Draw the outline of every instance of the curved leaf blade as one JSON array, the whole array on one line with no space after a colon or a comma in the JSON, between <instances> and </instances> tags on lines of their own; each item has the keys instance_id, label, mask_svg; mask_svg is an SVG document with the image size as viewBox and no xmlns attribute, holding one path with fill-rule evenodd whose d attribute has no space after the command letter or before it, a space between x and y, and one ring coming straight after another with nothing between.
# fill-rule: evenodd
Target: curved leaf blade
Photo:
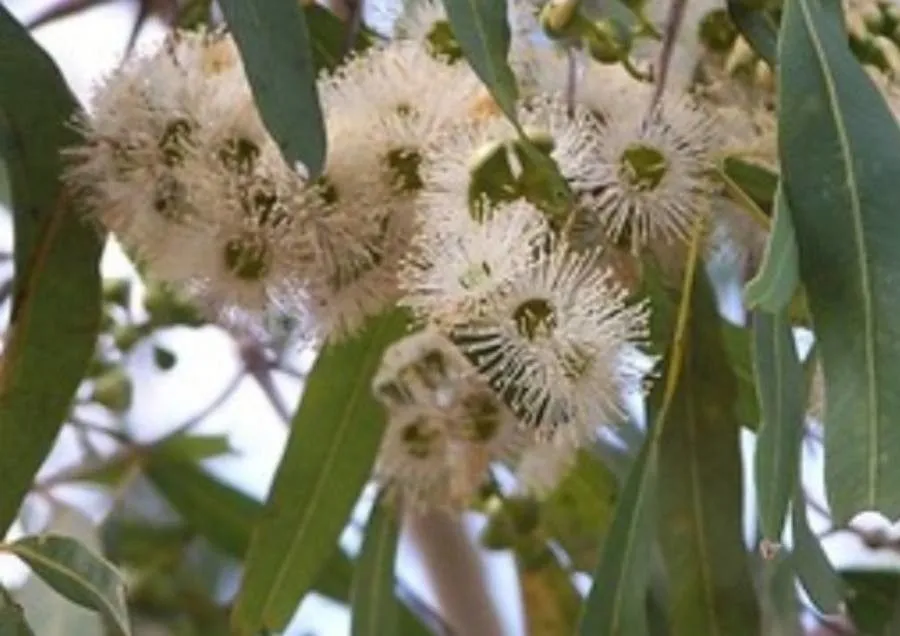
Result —
<instances>
[{"instance_id":1,"label":"curved leaf blade","mask_svg":"<svg viewBox=\"0 0 900 636\"><path fill-rule=\"evenodd\" d=\"M670 622L672 635L753 636L759 635L759 610L750 573L743 539L742 510L743 491L739 434L741 426L736 415L737 380L732 371L720 328L721 322L710 287L704 275L696 275L681 370L661 435L659 450L659 480L665 487L665 495L660 497L660 539L669 576Z\"/></svg>"},{"instance_id":2,"label":"curved leaf blade","mask_svg":"<svg viewBox=\"0 0 900 636\"><path fill-rule=\"evenodd\" d=\"M382 408L371 394L370 383L386 348L406 332L406 316L398 311L373 319L366 331L354 340L328 346L322 352L307 382L302 401L292 424L292 431L261 520L257 526L247 556L243 585L232 617L235 627L245 633L255 633L261 628L280 630L287 623L300 600L313 584L315 575L335 548L340 533L371 471L383 431L384 417Z\"/></svg>"},{"instance_id":3,"label":"curved leaf blade","mask_svg":"<svg viewBox=\"0 0 900 636\"><path fill-rule=\"evenodd\" d=\"M760 308L768 312L775 313L787 307L793 296L799 281L799 270L797 248L795 234L786 200L780 186L775 194L774 222L766 245L762 264L758 272L746 285L744 296L748 308Z\"/></svg>"},{"instance_id":4,"label":"curved leaf blade","mask_svg":"<svg viewBox=\"0 0 900 636\"><path fill-rule=\"evenodd\" d=\"M780 100L779 147L785 189L796 234L800 269L823 362L826 388L826 487L836 523L843 523L861 510L878 510L892 519L900 514L900 448L900 394L894 385L900 369L900 289L895 282L900 266L900 222L895 211L900 192L900 164L895 160L900 146L900 129L883 99L849 49L840 16L828 13L814 0L787 0L782 23L778 75Z\"/></svg>"},{"instance_id":5,"label":"curved leaf blade","mask_svg":"<svg viewBox=\"0 0 900 636\"><path fill-rule=\"evenodd\" d=\"M799 579L815 607L825 614L840 614L844 607L844 587L827 556L819 540L812 531L809 525L805 503L798 494L795 501L791 516L791 523L794 545L791 559Z\"/></svg>"},{"instance_id":6,"label":"curved leaf blade","mask_svg":"<svg viewBox=\"0 0 900 636\"><path fill-rule=\"evenodd\" d=\"M0 5L0 86L16 86L16 90L0 90L0 111L18 144L13 170L17 264L17 297L11 326L0 363L0 448L4 449L0 467L0 531L8 528L69 411L70 403L94 350L101 315L99 263L104 239L78 217L74 204L61 189L59 149L78 141L77 134L66 125L77 107L56 69L23 28Z\"/></svg>"},{"instance_id":7,"label":"curved leaf blade","mask_svg":"<svg viewBox=\"0 0 900 636\"><path fill-rule=\"evenodd\" d=\"M765 9L752 8L749 3L744 0L726 0L729 15L741 34L750 44L754 51L758 54L770 65L774 69L777 55L778 24L771 12Z\"/></svg>"},{"instance_id":8,"label":"curved leaf blade","mask_svg":"<svg viewBox=\"0 0 900 636\"><path fill-rule=\"evenodd\" d=\"M511 33L508 19L507 0L442 0L453 32L466 58L476 73L487 87L504 114L512 121L517 121L516 104L518 97L517 81L507 60L510 47Z\"/></svg>"},{"instance_id":9,"label":"curved leaf blade","mask_svg":"<svg viewBox=\"0 0 900 636\"><path fill-rule=\"evenodd\" d=\"M102 613L119 634L127 636L131 633L125 596L125 586L117 571L106 561L73 538L50 534L34 537L27 537L6 546L8 550L26 562L38 576L60 594L75 603Z\"/></svg>"},{"instance_id":10,"label":"curved leaf blade","mask_svg":"<svg viewBox=\"0 0 900 636\"><path fill-rule=\"evenodd\" d=\"M394 593L394 573L399 534L396 516L399 511L386 505L384 499L379 499L368 522L351 589L351 636L379 636L397 633L398 617L398 602Z\"/></svg>"},{"instance_id":11,"label":"curved leaf blade","mask_svg":"<svg viewBox=\"0 0 900 636\"><path fill-rule=\"evenodd\" d=\"M311 40L304 10L296 0L269 0L265 2L247 2L243 0L221 0L220 6L238 46L255 100L265 124L289 165L301 163L313 179L321 174L326 154L326 140L323 117L316 87L316 66L311 49Z\"/></svg>"},{"instance_id":12,"label":"curved leaf blade","mask_svg":"<svg viewBox=\"0 0 900 636\"><path fill-rule=\"evenodd\" d=\"M805 374L797 353L792 332L783 312L773 315L757 311L753 316L754 350L754 368L762 417L755 454L755 478L761 530L764 538L775 544L780 542L792 496L796 487L799 470L805 413Z\"/></svg>"}]
</instances>

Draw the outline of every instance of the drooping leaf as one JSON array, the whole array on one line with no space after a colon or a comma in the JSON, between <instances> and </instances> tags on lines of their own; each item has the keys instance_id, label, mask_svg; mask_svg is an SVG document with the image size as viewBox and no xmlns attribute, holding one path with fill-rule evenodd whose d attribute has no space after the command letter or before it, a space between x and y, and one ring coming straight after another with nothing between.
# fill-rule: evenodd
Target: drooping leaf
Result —
<instances>
[{"instance_id":1,"label":"drooping leaf","mask_svg":"<svg viewBox=\"0 0 900 636\"><path fill-rule=\"evenodd\" d=\"M736 413L742 425L754 430L758 427L760 416L760 410L756 392L756 383L753 366L753 352L752 333L750 329L721 321L723 343L729 359L733 373L737 381L737 396L735 404Z\"/></svg>"},{"instance_id":2,"label":"drooping leaf","mask_svg":"<svg viewBox=\"0 0 900 636\"><path fill-rule=\"evenodd\" d=\"M845 592L840 580L822 547L820 540L813 533L808 522L805 503L799 493L795 497L792 509L791 524L794 545L791 557L797 576L815 607L824 614L839 614L843 605Z\"/></svg>"},{"instance_id":3,"label":"drooping leaf","mask_svg":"<svg viewBox=\"0 0 900 636\"><path fill-rule=\"evenodd\" d=\"M331 552L370 473L385 424L382 408L371 394L370 384L385 348L405 333L406 317L402 312L392 312L371 321L366 331L353 340L328 346L322 352L307 382L301 404L294 418L291 434L262 517L255 531L247 557L244 579L233 616L234 626L245 633L254 633L261 628L281 629L292 615L299 601L310 588L317 573Z\"/></svg>"},{"instance_id":4,"label":"drooping leaf","mask_svg":"<svg viewBox=\"0 0 900 636\"><path fill-rule=\"evenodd\" d=\"M13 158L6 157L12 174L17 282L11 329L6 333L0 376L0 483L4 484L0 498L0 531L8 528L69 411L70 403L92 355L100 321L100 279L98 267L104 239L78 217L76 205L61 188L59 149L79 140L67 123L77 107L52 62L4 7L0 6L0 87L0 116L15 143Z\"/></svg>"},{"instance_id":5,"label":"drooping leaf","mask_svg":"<svg viewBox=\"0 0 900 636\"><path fill-rule=\"evenodd\" d=\"M58 535L48 534L35 537L27 537L6 546L9 551L25 561L38 576L60 594L73 602L101 613L107 618L109 624L119 634L127 636L131 633L125 596L125 586L119 574L112 565L74 539Z\"/></svg>"},{"instance_id":6,"label":"drooping leaf","mask_svg":"<svg viewBox=\"0 0 900 636\"><path fill-rule=\"evenodd\" d=\"M778 23L770 10L764 7L754 6L754 3L747 0L727 0L727 6L729 15L741 34L749 43L756 53L761 57L774 69L777 54L778 30Z\"/></svg>"},{"instance_id":7,"label":"drooping leaf","mask_svg":"<svg viewBox=\"0 0 900 636\"><path fill-rule=\"evenodd\" d=\"M378 500L367 525L351 588L351 636L377 636L396 633L398 622L398 603L394 593L394 573L399 533L396 517L398 510L387 505L384 499Z\"/></svg>"},{"instance_id":8,"label":"drooping leaf","mask_svg":"<svg viewBox=\"0 0 900 636\"><path fill-rule=\"evenodd\" d=\"M691 636L698 634L733 636L759 634L759 612L743 540L742 509L743 491L739 437L740 425L735 413L736 380L731 370L719 327L721 321L706 277L697 275L694 282L690 317L683 344L682 365L661 436L659 451L659 479L665 490L665 496L660 495L660 539L669 577L670 621L673 636Z\"/></svg>"},{"instance_id":9,"label":"drooping leaf","mask_svg":"<svg viewBox=\"0 0 900 636\"><path fill-rule=\"evenodd\" d=\"M646 599L650 578L653 542L655 536L658 489L656 469L657 447L649 436L632 466L616 507L616 511L601 548L599 562L593 576L593 583L583 608L578 633L583 636L644 636L648 633Z\"/></svg>"},{"instance_id":10,"label":"drooping leaf","mask_svg":"<svg viewBox=\"0 0 900 636\"><path fill-rule=\"evenodd\" d=\"M152 454L158 457L165 457L171 460L181 460L187 462L195 462L227 454L234 452L227 435L203 435L186 432L179 432L161 439L152 450Z\"/></svg>"},{"instance_id":11,"label":"drooping leaf","mask_svg":"<svg viewBox=\"0 0 900 636\"><path fill-rule=\"evenodd\" d=\"M875 86L850 52L839 10L829 13L814 0L787 0L782 20L778 68L779 112L779 145L783 182L796 234L801 278L806 289L825 374L826 484L830 506L837 523L843 523L861 510L877 510L892 518L900 515L900 455L900 394L894 385L900 368L900 288L896 283L896 272L900 271L900 220L895 211L900 192L900 128Z\"/></svg>"},{"instance_id":12,"label":"drooping leaf","mask_svg":"<svg viewBox=\"0 0 900 636\"><path fill-rule=\"evenodd\" d=\"M787 307L793 296L799 281L799 271L796 240L790 214L783 192L780 187L776 193L774 217L774 222L766 246L762 264L756 275L746 284L744 297L748 308L759 308L772 313L778 312Z\"/></svg>"},{"instance_id":13,"label":"drooping leaf","mask_svg":"<svg viewBox=\"0 0 900 636\"><path fill-rule=\"evenodd\" d=\"M4 588L0 587L0 633L4 636L35 636L26 619L23 609L8 592Z\"/></svg>"},{"instance_id":14,"label":"drooping leaf","mask_svg":"<svg viewBox=\"0 0 900 636\"><path fill-rule=\"evenodd\" d=\"M501 109L511 120L516 121L516 103L518 96L518 88L515 76L507 60L511 39L511 33L508 19L507 0L494 0L490 2L484 2L477 0L443 0L450 25L463 53L475 72L486 86Z\"/></svg>"},{"instance_id":15,"label":"drooping leaf","mask_svg":"<svg viewBox=\"0 0 900 636\"><path fill-rule=\"evenodd\" d=\"M768 636L803 636L800 622L801 610L796 588L792 556L787 550L781 549L768 561L762 564L763 571L762 586L764 605L762 633Z\"/></svg>"},{"instance_id":16,"label":"drooping leaf","mask_svg":"<svg viewBox=\"0 0 900 636\"><path fill-rule=\"evenodd\" d=\"M324 165L326 153L326 140L323 117L316 87L316 67L311 47L306 15L297 0L270 0L266 2L246 2L239 0L221 0L220 6L238 46L255 100L267 129L278 144L284 158L290 166L301 163L313 179L319 175Z\"/></svg>"},{"instance_id":17,"label":"drooping leaf","mask_svg":"<svg viewBox=\"0 0 900 636\"><path fill-rule=\"evenodd\" d=\"M614 512L618 491L618 485L615 475L592 454L582 450L578 455L575 465L561 482L540 505L540 523L545 532L562 546L575 568L581 571L593 571L597 564L598 551Z\"/></svg>"},{"instance_id":18,"label":"drooping leaf","mask_svg":"<svg viewBox=\"0 0 900 636\"><path fill-rule=\"evenodd\" d=\"M16 591L15 598L22 605L27 619L33 630L41 636L93 636L104 633L102 617L96 613L71 602L51 588L33 573L23 587ZM81 541L88 549L100 552L102 548L95 524L78 511L71 508L61 508L56 511L48 527L49 531L65 535ZM1 626L0 634L7 634Z\"/></svg>"},{"instance_id":19,"label":"drooping leaf","mask_svg":"<svg viewBox=\"0 0 900 636\"><path fill-rule=\"evenodd\" d=\"M790 502L796 487L801 457L800 451L805 415L805 382L804 371L796 350L793 334L783 312L776 314L756 311L753 315L754 349L754 366L763 421L758 433L755 455L755 476L758 508L762 533L765 539L776 544L780 542Z\"/></svg>"}]
</instances>

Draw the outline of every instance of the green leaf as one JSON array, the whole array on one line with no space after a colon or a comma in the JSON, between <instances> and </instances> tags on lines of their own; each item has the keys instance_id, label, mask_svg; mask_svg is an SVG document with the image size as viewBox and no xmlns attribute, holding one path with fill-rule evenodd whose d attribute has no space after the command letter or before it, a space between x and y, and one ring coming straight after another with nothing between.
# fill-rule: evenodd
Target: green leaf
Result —
<instances>
[{"instance_id":1,"label":"green leaf","mask_svg":"<svg viewBox=\"0 0 900 636\"><path fill-rule=\"evenodd\" d=\"M95 636L105 633L102 617L95 613L71 602L53 590L37 576L32 574L23 587L16 591L15 597L21 604L27 619L33 630L41 636ZM95 524L76 509L64 507L56 510L48 528L52 532L65 535L82 542L88 549L100 552L102 548ZM7 634L0 626L0 634Z\"/></svg>"},{"instance_id":2,"label":"green leaf","mask_svg":"<svg viewBox=\"0 0 900 636\"><path fill-rule=\"evenodd\" d=\"M780 187L776 193L774 221L766 246L762 264L756 275L746 284L744 297L748 308L760 308L768 312L777 313L789 305L799 282L799 270L796 239L787 202Z\"/></svg>"},{"instance_id":3,"label":"green leaf","mask_svg":"<svg viewBox=\"0 0 900 636\"><path fill-rule=\"evenodd\" d=\"M181 431L164 438L152 447L152 454L172 460L181 460L187 462L195 462L232 453L233 451L227 435L200 435Z\"/></svg>"},{"instance_id":4,"label":"green leaf","mask_svg":"<svg viewBox=\"0 0 900 636\"><path fill-rule=\"evenodd\" d=\"M326 140L323 117L316 87L316 67L310 46L310 37L305 14L297 0L270 0L264 3L239 0L221 0L220 7L237 43L257 106L269 132L278 144L285 160L292 166L300 161L313 179L322 173L326 155Z\"/></svg>"},{"instance_id":5,"label":"green leaf","mask_svg":"<svg viewBox=\"0 0 900 636\"><path fill-rule=\"evenodd\" d=\"M656 465L658 448L648 436L630 470L601 550L599 562L593 576L593 583L583 609L578 632L581 636L644 636L648 634L646 600L651 571L653 542L655 538L658 489Z\"/></svg>"},{"instance_id":6,"label":"green leaf","mask_svg":"<svg viewBox=\"0 0 900 636\"><path fill-rule=\"evenodd\" d=\"M660 497L660 539L669 577L670 619L672 634L678 636L710 635L733 636L759 634L759 612L743 540L742 507L743 491L739 437L740 425L735 413L736 379L732 372L719 327L721 321L709 284L703 275L695 278L681 370L666 417L659 448L659 479L665 490Z\"/></svg>"},{"instance_id":7,"label":"green leaf","mask_svg":"<svg viewBox=\"0 0 900 636\"><path fill-rule=\"evenodd\" d=\"M310 36L310 42L315 69L319 72L324 70L333 71L341 64L346 43L347 31L347 26L335 15L331 11L319 4L311 3L303 7ZM356 40L353 44L352 50L358 52L364 51L375 42L375 34L363 25Z\"/></svg>"},{"instance_id":8,"label":"green leaf","mask_svg":"<svg viewBox=\"0 0 900 636\"><path fill-rule=\"evenodd\" d=\"M767 636L802 636L803 632L800 625L800 620L802 612L797 593L795 581L795 574L790 553L782 548L772 558L762 564L763 572L762 588L764 592L765 607L763 628L761 633Z\"/></svg>"},{"instance_id":9,"label":"green leaf","mask_svg":"<svg viewBox=\"0 0 900 636\"><path fill-rule=\"evenodd\" d=\"M10 595L6 590L0 587L0 633L4 636L35 636L27 622L22 608Z\"/></svg>"},{"instance_id":10,"label":"green leaf","mask_svg":"<svg viewBox=\"0 0 900 636\"><path fill-rule=\"evenodd\" d=\"M823 549L820 540L813 533L808 522L805 504L798 492L794 502L791 517L791 525L794 545L791 557L798 577L813 604L824 614L837 614L841 612L844 601L844 590L840 580Z\"/></svg>"},{"instance_id":11,"label":"green leaf","mask_svg":"<svg viewBox=\"0 0 900 636\"><path fill-rule=\"evenodd\" d=\"M866 636L894 636L900 629L900 573L892 571L847 570L840 573L850 592L848 599L848 611L857 629Z\"/></svg>"},{"instance_id":12,"label":"green leaf","mask_svg":"<svg viewBox=\"0 0 900 636\"><path fill-rule=\"evenodd\" d=\"M829 14L814 0L786 0L782 26L778 69L779 107L779 149L785 189L796 234L801 273L822 358L826 385L826 448L825 475L830 507L839 525L861 510L878 510L892 519L900 514L900 427L900 394L894 386L900 369L900 287L896 284L900 263L900 219L895 212L900 193L900 128L875 86L850 52L839 14Z\"/></svg>"},{"instance_id":13,"label":"green leaf","mask_svg":"<svg viewBox=\"0 0 900 636\"><path fill-rule=\"evenodd\" d=\"M378 498L365 531L362 547L358 560L351 590L351 636L379 636L396 633L398 621L398 603L394 593L394 573L399 533L396 517L399 511L387 505L383 498Z\"/></svg>"},{"instance_id":14,"label":"green leaf","mask_svg":"<svg viewBox=\"0 0 900 636\"><path fill-rule=\"evenodd\" d=\"M765 539L776 544L780 542L791 498L795 490L801 457L800 451L805 415L806 382L803 367L798 357L791 328L783 312L774 315L756 311L753 315L754 349L754 368L758 387L762 421L758 434L755 456L755 474L758 508L762 533Z\"/></svg>"},{"instance_id":15,"label":"green leaf","mask_svg":"<svg viewBox=\"0 0 900 636\"><path fill-rule=\"evenodd\" d=\"M778 29L778 23L769 9L752 7L753 2L746 0L726 0L729 15L741 34L757 54L761 56L773 69L775 66L777 53Z\"/></svg>"},{"instance_id":16,"label":"green leaf","mask_svg":"<svg viewBox=\"0 0 900 636\"><path fill-rule=\"evenodd\" d=\"M36 574L55 590L73 602L102 613L117 633L127 636L131 633L125 596L125 586L117 571L107 562L75 539L58 535L49 534L35 537L27 537L4 547L26 562Z\"/></svg>"},{"instance_id":17,"label":"green leaf","mask_svg":"<svg viewBox=\"0 0 900 636\"><path fill-rule=\"evenodd\" d=\"M735 404L736 415L744 426L756 430L761 416L757 395L756 380L754 376L751 329L721 321L723 343L729 359L733 373L737 381L737 396Z\"/></svg>"},{"instance_id":18,"label":"green leaf","mask_svg":"<svg viewBox=\"0 0 900 636\"><path fill-rule=\"evenodd\" d=\"M233 615L234 626L244 633L254 633L260 629L281 630L313 582L315 576L331 552L370 473L385 425L383 409L371 394L370 384L385 349L405 333L407 321L404 313L397 311L374 319L364 333L349 341L328 345L322 352L307 382L301 404L293 420L291 433L262 518L255 531L247 557L243 584Z\"/></svg>"},{"instance_id":19,"label":"green leaf","mask_svg":"<svg viewBox=\"0 0 900 636\"><path fill-rule=\"evenodd\" d=\"M102 237L78 217L74 204L60 188L60 149L79 140L67 123L77 107L54 65L6 10L0 5L0 86L17 88L0 91L0 115L16 143L12 164L17 290L10 330L6 333L0 380L0 446L4 452L0 465L0 531L8 528L69 411L70 403L92 355L99 326L101 285L98 267L103 244Z\"/></svg>"},{"instance_id":20,"label":"green leaf","mask_svg":"<svg viewBox=\"0 0 900 636\"><path fill-rule=\"evenodd\" d=\"M614 512L618 493L618 483L615 475L590 452L582 450L578 454L575 465L562 481L540 505L540 522L546 533L563 547L573 566L580 571L593 571L597 564L598 552Z\"/></svg>"},{"instance_id":21,"label":"green leaf","mask_svg":"<svg viewBox=\"0 0 900 636\"><path fill-rule=\"evenodd\" d=\"M506 0L494 0L487 2L480 0L442 0L453 32L466 58L478 76L487 87L504 114L512 121L517 121L516 104L518 97L518 89L515 76L507 60L511 39Z\"/></svg>"},{"instance_id":22,"label":"green leaf","mask_svg":"<svg viewBox=\"0 0 900 636\"><path fill-rule=\"evenodd\" d=\"M762 166L737 157L728 157L723 160L722 171L726 177L757 205L766 214L770 214L773 208L778 181L778 175Z\"/></svg>"}]
</instances>

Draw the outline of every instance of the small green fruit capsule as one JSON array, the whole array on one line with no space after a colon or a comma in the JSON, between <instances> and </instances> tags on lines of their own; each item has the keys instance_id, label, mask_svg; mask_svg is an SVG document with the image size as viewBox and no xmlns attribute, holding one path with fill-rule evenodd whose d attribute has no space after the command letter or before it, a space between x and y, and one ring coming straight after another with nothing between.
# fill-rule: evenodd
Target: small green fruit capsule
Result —
<instances>
[{"instance_id":1,"label":"small green fruit capsule","mask_svg":"<svg viewBox=\"0 0 900 636\"><path fill-rule=\"evenodd\" d=\"M722 9L710 11L702 20L699 27L699 36L702 43L711 51L724 53L731 49L738 35L737 31L726 10Z\"/></svg>"},{"instance_id":2,"label":"small green fruit capsule","mask_svg":"<svg viewBox=\"0 0 900 636\"><path fill-rule=\"evenodd\" d=\"M615 21L607 19L593 23L591 28L585 36L585 42L591 57L601 63L610 64L618 62L627 57L633 44L633 38L627 28Z\"/></svg>"},{"instance_id":3,"label":"small green fruit capsule","mask_svg":"<svg viewBox=\"0 0 900 636\"><path fill-rule=\"evenodd\" d=\"M577 35L579 23L579 14L580 0L551 0L542 7L539 16L539 22L545 34L552 39L559 39Z\"/></svg>"},{"instance_id":4,"label":"small green fruit capsule","mask_svg":"<svg viewBox=\"0 0 900 636\"><path fill-rule=\"evenodd\" d=\"M121 352L126 353L130 351L134 346L145 334L143 328L135 325L121 325L114 328L113 333L114 344Z\"/></svg>"}]
</instances>

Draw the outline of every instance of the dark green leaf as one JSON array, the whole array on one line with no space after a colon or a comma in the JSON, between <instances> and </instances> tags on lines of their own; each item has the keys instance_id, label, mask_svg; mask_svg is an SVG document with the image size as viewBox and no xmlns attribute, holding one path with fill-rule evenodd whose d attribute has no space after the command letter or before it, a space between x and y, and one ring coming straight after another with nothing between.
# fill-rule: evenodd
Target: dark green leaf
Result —
<instances>
[{"instance_id":1,"label":"dark green leaf","mask_svg":"<svg viewBox=\"0 0 900 636\"><path fill-rule=\"evenodd\" d=\"M656 469L657 450L652 438L648 437L633 464L617 505L614 517L604 540L598 565L594 573L592 586L584 606L578 633L582 636L645 636L648 632L646 600L651 570L653 541L655 537L658 489Z\"/></svg>"},{"instance_id":2,"label":"dark green leaf","mask_svg":"<svg viewBox=\"0 0 900 636\"><path fill-rule=\"evenodd\" d=\"M265 124L289 165L302 164L313 179L321 173L326 158L326 141L323 119L316 86L316 68L310 45L310 37L304 12L297 0L269 0L264 3L239 0L222 0L219 4L237 43L258 108Z\"/></svg>"},{"instance_id":3,"label":"dark green leaf","mask_svg":"<svg viewBox=\"0 0 900 636\"><path fill-rule=\"evenodd\" d=\"M724 160L722 169L726 177L746 194L764 213L769 214L773 208L778 181L778 176L764 167L736 157L729 157Z\"/></svg>"},{"instance_id":4,"label":"dark green leaf","mask_svg":"<svg viewBox=\"0 0 900 636\"><path fill-rule=\"evenodd\" d=\"M516 562L522 594L525 617L526 633L530 636L552 636L572 634L576 628L581 599L568 572L562 568L552 551L545 542L541 541L534 546L531 554L523 555L519 549L516 555Z\"/></svg>"},{"instance_id":5,"label":"dark green leaf","mask_svg":"<svg viewBox=\"0 0 900 636\"><path fill-rule=\"evenodd\" d=\"M361 550L357 563L351 590L351 636L379 636L396 633L398 621L398 603L394 593L394 573L399 533L396 517L399 511L387 505L383 499L378 499L366 528Z\"/></svg>"},{"instance_id":6,"label":"dark green leaf","mask_svg":"<svg viewBox=\"0 0 900 636\"><path fill-rule=\"evenodd\" d=\"M73 602L102 613L117 633L127 636L131 633L125 596L125 586L117 571L107 562L73 538L49 534L35 537L27 537L6 546L8 550L26 562L36 574L55 590Z\"/></svg>"},{"instance_id":7,"label":"dark green leaf","mask_svg":"<svg viewBox=\"0 0 900 636\"><path fill-rule=\"evenodd\" d=\"M781 32L778 73L779 105L779 149L785 189L798 244L801 278L806 289L825 374L826 487L836 523L843 523L861 510L877 510L892 518L900 516L900 459L900 394L894 386L900 369L900 287L896 284L900 263L900 219L895 212L900 193L900 130L883 98L849 50L839 11L826 14L821 4L812 0L786 0Z\"/></svg>"},{"instance_id":8,"label":"dark green leaf","mask_svg":"<svg viewBox=\"0 0 900 636\"><path fill-rule=\"evenodd\" d=\"M737 396L735 406L737 416L742 424L751 429L756 429L761 416L756 391L756 381L754 375L751 330L722 321L722 331L723 343L731 365L732 371L737 381Z\"/></svg>"},{"instance_id":9,"label":"dark green leaf","mask_svg":"<svg viewBox=\"0 0 900 636\"><path fill-rule=\"evenodd\" d=\"M70 403L92 355L100 321L100 279L98 266L103 244L102 237L78 217L76 207L60 187L60 149L79 140L67 123L77 107L54 65L6 10L0 5L0 87L0 117L16 145L11 165L13 184L17 290L10 331L6 332L0 382L0 448L4 448L0 469L0 530L8 528L69 411Z\"/></svg>"},{"instance_id":10,"label":"dark green leaf","mask_svg":"<svg viewBox=\"0 0 900 636\"><path fill-rule=\"evenodd\" d=\"M801 609L797 593L795 581L795 573L791 559L792 555L782 548L769 560L763 564L763 581L762 588L764 592L765 607L763 629L761 633L767 636L802 636L802 631L800 623Z\"/></svg>"},{"instance_id":11,"label":"dark green leaf","mask_svg":"<svg viewBox=\"0 0 900 636\"><path fill-rule=\"evenodd\" d=\"M310 41L315 69L319 72L324 70L331 71L336 69L342 61L347 33L347 26L328 9L319 4L311 3L303 6L310 35ZM363 26L356 41L353 45L353 50L358 52L367 49L375 40L374 34Z\"/></svg>"},{"instance_id":12,"label":"dark green leaf","mask_svg":"<svg viewBox=\"0 0 900 636\"><path fill-rule=\"evenodd\" d=\"M517 121L516 110L518 91L516 79L507 61L511 39L506 0L494 0L487 2L480 0L443 0L452 30L466 58L476 73L487 87L503 112L513 121Z\"/></svg>"},{"instance_id":13,"label":"dark green leaf","mask_svg":"<svg viewBox=\"0 0 900 636\"><path fill-rule=\"evenodd\" d=\"M322 352L307 382L301 404L294 418L291 434L262 518L255 531L247 557L244 581L233 616L235 626L245 633L254 633L262 628L277 630L285 625L331 552L370 473L383 432L384 416L382 408L371 394L370 384L385 349L406 332L406 317L401 311L375 318L364 333L352 340L327 346Z\"/></svg>"},{"instance_id":14,"label":"dark green leaf","mask_svg":"<svg viewBox=\"0 0 900 636\"><path fill-rule=\"evenodd\" d=\"M770 10L753 6L753 2L749 0L727 0L727 4L729 15L740 32L758 55L759 55L774 69L777 54L778 24Z\"/></svg>"},{"instance_id":15,"label":"dark green leaf","mask_svg":"<svg viewBox=\"0 0 900 636\"><path fill-rule=\"evenodd\" d=\"M772 313L778 312L787 307L793 296L799 281L799 270L796 239L786 199L780 187L776 193L774 221L766 246L762 264L758 272L746 286L744 295L747 306L751 308L759 308Z\"/></svg>"},{"instance_id":16,"label":"dark green leaf","mask_svg":"<svg viewBox=\"0 0 900 636\"><path fill-rule=\"evenodd\" d=\"M0 587L0 633L4 636L35 636L27 622L22 608L10 595L6 590Z\"/></svg>"},{"instance_id":17,"label":"dark green leaf","mask_svg":"<svg viewBox=\"0 0 900 636\"><path fill-rule=\"evenodd\" d=\"M765 539L776 544L780 542L791 498L795 490L801 457L800 450L803 434L806 397L804 371L796 350L793 334L783 312L774 315L758 311L753 316L754 348L755 355L754 366L763 421L758 433L755 457L755 474L758 508L762 533Z\"/></svg>"},{"instance_id":18,"label":"dark green leaf","mask_svg":"<svg viewBox=\"0 0 900 636\"><path fill-rule=\"evenodd\" d=\"M860 633L866 636L895 636L900 628L900 573L891 571L848 570L841 572L842 578L849 588L848 603L849 614Z\"/></svg>"},{"instance_id":19,"label":"dark green leaf","mask_svg":"<svg viewBox=\"0 0 900 636\"><path fill-rule=\"evenodd\" d=\"M660 496L660 539L669 576L670 622L673 635L757 636L759 632L759 612L743 539L742 512L743 491L739 437L740 427L734 408L737 384L727 357L719 325L721 321L710 288L704 276L695 276L693 292L681 370L666 417L659 448L659 479L665 494Z\"/></svg>"},{"instance_id":20,"label":"dark green leaf","mask_svg":"<svg viewBox=\"0 0 900 636\"><path fill-rule=\"evenodd\" d=\"M586 451L581 451L574 466L562 481L540 505L540 523L548 535L562 546L575 568L582 571L593 571L597 564L598 551L614 513L618 490L618 485L615 475L602 464L597 457Z\"/></svg>"},{"instance_id":21,"label":"dark green leaf","mask_svg":"<svg viewBox=\"0 0 900 636\"><path fill-rule=\"evenodd\" d=\"M795 500L791 516L792 520L793 547L792 560L797 575L812 602L824 614L836 614L840 612L844 602L844 591L840 581L822 547L819 539L813 533L808 523L806 507L799 495Z\"/></svg>"}]
</instances>

